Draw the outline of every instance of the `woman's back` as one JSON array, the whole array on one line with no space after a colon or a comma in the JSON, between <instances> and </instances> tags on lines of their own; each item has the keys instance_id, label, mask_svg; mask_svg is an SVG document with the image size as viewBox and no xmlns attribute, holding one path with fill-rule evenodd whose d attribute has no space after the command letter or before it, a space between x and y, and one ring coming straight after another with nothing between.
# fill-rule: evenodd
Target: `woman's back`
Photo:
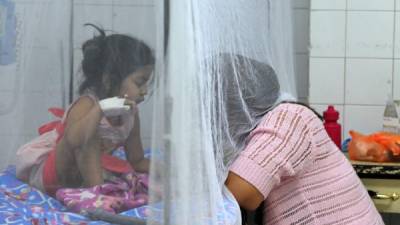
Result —
<instances>
[{"instance_id":1,"label":"woman's back","mask_svg":"<svg viewBox=\"0 0 400 225\"><path fill-rule=\"evenodd\" d=\"M356 173L348 161L328 136L321 121L312 111L302 105L285 103L279 105L269 112L248 138L247 146L232 166L231 171L255 186L266 199L264 209L264 224L356 224L383 224L382 220Z\"/></svg>"}]
</instances>

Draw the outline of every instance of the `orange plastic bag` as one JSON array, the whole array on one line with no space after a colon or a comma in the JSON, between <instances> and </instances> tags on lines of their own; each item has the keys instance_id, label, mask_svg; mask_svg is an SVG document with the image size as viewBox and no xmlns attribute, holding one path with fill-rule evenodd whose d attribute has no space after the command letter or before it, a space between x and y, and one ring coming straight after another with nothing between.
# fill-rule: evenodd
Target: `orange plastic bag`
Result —
<instances>
[{"instance_id":1,"label":"orange plastic bag","mask_svg":"<svg viewBox=\"0 0 400 225\"><path fill-rule=\"evenodd\" d=\"M387 162L400 161L400 135L395 134L386 132L379 132L369 135L364 135L358 132L352 130L349 132L352 138L349 144L349 156L351 160L367 161L380 162Z\"/></svg>"}]
</instances>

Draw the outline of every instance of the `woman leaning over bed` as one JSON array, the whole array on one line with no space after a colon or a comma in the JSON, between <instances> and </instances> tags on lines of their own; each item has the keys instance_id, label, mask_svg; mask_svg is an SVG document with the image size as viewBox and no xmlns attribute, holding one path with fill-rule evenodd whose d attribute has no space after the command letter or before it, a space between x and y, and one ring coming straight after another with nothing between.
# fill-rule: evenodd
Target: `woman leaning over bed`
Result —
<instances>
[{"instance_id":1,"label":"woman leaning over bed","mask_svg":"<svg viewBox=\"0 0 400 225\"><path fill-rule=\"evenodd\" d=\"M221 55L219 64L221 77L220 88L222 92L218 102L222 103L226 110L226 118L221 120L227 122L229 136L225 136L224 143L235 142L235 146L242 149L230 167L230 171L225 183L243 209L254 210L263 203L264 220L262 224L287 225L312 224L316 225L331 224L349 224L353 225L368 224L384 224L367 192L348 161L328 136L320 119L311 108L296 103L282 102L280 87L275 71L269 65L238 55Z\"/></svg>"}]
</instances>

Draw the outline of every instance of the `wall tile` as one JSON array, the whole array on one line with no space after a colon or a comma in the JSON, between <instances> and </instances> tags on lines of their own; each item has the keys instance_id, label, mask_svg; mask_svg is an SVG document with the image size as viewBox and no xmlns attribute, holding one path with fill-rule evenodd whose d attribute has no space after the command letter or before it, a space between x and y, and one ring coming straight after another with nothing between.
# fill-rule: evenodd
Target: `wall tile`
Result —
<instances>
[{"instance_id":1,"label":"wall tile","mask_svg":"<svg viewBox=\"0 0 400 225\"><path fill-rule=\"evenodd\" d=\"M141 126L141 137L144 138L151 139L152 130L153 122L152 124L153 118L153 98L151 97L147 97L146 101L145 101L139 105L139 111Z\"/></svg>"},{"instance_id":2,"label":"wall tile","mask_svg":"<svg viewBox=\"0 0 400 225\"><path fill-rule=\"evenodd\" d=\"M53 2L53 0L13 0L13 3L14 1L17 5L20 4L31 4L44 3L48 4L47 3Z\"/></svg>"},{"instance_id":3,"label":"wall tile","mask_svg":"<svg viewBox=\"0 0 400 225\"><path fill-rule=\"evenodd\" d=\"M113 0L75 0L74 3L76 5L111 5L113 4Z\"/></svg>"},{"instance_id":4,"label":"wall tile","mask_svg":"<svg viewBox=\"0 0 400 225\"><path fill-rule=\"evenodd\" d=\"M394 63L394 73L393 77L394 81L393 90L393 95L394 99L399 100L400 100L400 60L395 60Z\"/></svg>"},{"instance_id":5,"label":"wall tile","mask_svg":"<svg viewBox=\"0 0 400 225\"><path fill-rule=\"evenodd\" d=\"M395 40L394 53L394 57L396 58L400 58L400 11L398 12L396 12L395 15L396 19L395 20Z\"/></svg>"},{"instance_id":6,"label":"wall tile","mask_svg":"<svg viewBox=\"0 0 400 225\"><path fill-rule=\"evenodd\" d=\"M36 56L27 60L26 66L22 72L17 75L21 81L20 86L26 91L35 91L39 92L44 91L52 91L56 92L61 90L68 81L67 79L69 76L66 71L62 71L61 61L61 57L59 53L53 49L52 50L44 48L32 48L32 55Z\"/></svg>"},{"instance_id":7,"label":"wall tile","mask_svg":"<svg viewBox=\"0 0 400 225\"><path fill-rule=\"evenodd\" d=\"M352 57L376 57L393 58L393 43L394 21L394 12L348 12L347 42L347 56Z\"/></svg>"},{"instance_id":8,"label":"wall tile","mask_svg":"<svg viewBox=\"0 0 400 225\"><path fill-rule=\"evenodd\" d=\"M81 49L79 49L75 48L74 51L73 67L74 77L76 81L81 75L81 65L83 58L83 54Z\"/></svg>"},{"instance_id":9,"label":"wall tile","mask_svg":"<svg viewBox=\"0 0 400 225\"><path fill-rule=\"evenodd\" d=\"M29 111L29 114L23 114L23 116L17 117L20 130L19 132L23 135L37 135L37 130L42 124L55 120L54 116L50 114L47 110L51 107L62 107L62 98L61 94L48 92L36 93L38 92L26 92L22 94L21 98L23 99L18 106L18 111L25 112ZM30 105L24 104L24 99L30 99Z\"/></svg>"},{"instance_id":10,"label":"wall tile","mask_svg":"<svg viewBox=\"0 0 400 225\"><path fill-rule=\"evenodd\" d=\"M396 6L396 11L400 11L400 0L396 0L396 4L395 2Z\"/></svg>"},{"instance_id":11,"label":"wall tile","mask_svg":"<svg viewBox=\"0 0 400 225\"><path fill-rule=\"evenodd\" d=\"M77 5L83 5L81 4L90 5L130 5L128 6L137 5L154 5L154 0L75 0L75 2L73 2Z\"/></svg>"},{"instance_id":12,"label":"wall tile","mask_svg":"<svg viewBox=\"0 0 400 225\"><path fill-rule=\"evenodd\" d=\"M348 0L347 7L348 10L393 10L395 2L393 1L395 0Z\"/></svg>"},{"instance_id":13,"label":"wall tile","mask_svg":"<svg viewBox=\"0 0 400 225\"><path fill-rule=\"evenodd\" d=\"M34 47L47 47L55 42L58 44L60 40L68 40L69 26L70 8L67 8L71 5L66 5L58 1L45 1L41 1L27 2L22 1L16 4L16 8L15 13L20 33L26 35L20 35L18 43L23 43L27 46L31 47L30 44ZM54 32L49 36L49 30ZM58 18L67 18L62 20ZM61 6L63 10L59 10ZM35 17L35 20L31 19Z\"/></svg>"},{"instance_id":14,"label":"wall tile","mask_svg":"<svg viewBox=\"0 0 400 225\"><path fill-rule=\"evenodd\" d=\"M78 93L79 86L82 80L81 61L82 63L83 55L81 49L75 48L74 51L73 69L74 77L74 82L73 80L74 85L73 98L75 99L77 97Z\"/></svg>"},{"instance_id":15,"label":"wall tile","mask_svg":"<svg viewBox=\"0 0 400 225\"><path fill-rule=\"evenodd\" d=\"M113 30L112 23L113 19L112 14L112 9L111 5L74 5L74 30L73 28L74 35L74 48L80 48L85 41L91 38L95 35L98 35L98 32L94 28L90 27L84 26L85 23L92 23L101 27L107 30Z\"/></svg>"},{"instance_id":16,"label":"wall tile","mask_svg":"<svg viewBox=\"0 0 400 225\"><path fill-rule=\"evenodd\" d=\"M310 103L315 104L324 104L328 103L335 104L343 104L344 98L344 59L332 58L310 58Z\"/></svg>"},{"instance_id":17,"label":"wall tile","mask_svg":"<svg viewBox=\"0 0 400 225\"><path fill-rule=\"evenodd\" d=\"M45 123L54 120L54 118L47 110L51 107L62 107L61 95L56 93L42 91L42 93L34 92L19 92L17 96L12 92L0 92L1 97L0 104L0 123L2 127L7 129L0 129L0 135L36 135L38 127ZM30 104L26 104L28 100ZM11 103L7 100L13 101Z\"/></svg>"},{"instance_id":18,"label":"wall tile","mask_svg":"<svg viewBox=\"0 0 400 225\"><path fill-rule=\"evenodd\" d=\"M309 95L308 93L309 81L309 56L305 54L296 54L296 65L295 69L297 77L297 89L298 97L303 99L307 99Z\"/></svg>"},{"instance_id":19,"label":"wall tile","mask_svg":"<svg viewBox=\"0 0 400 225\"><path fill-rule=\"evenodd\" d=\"M344 137L347 138L349 137L349 130L354 130L365 134L369 134L378 131L382 129L382 122L383 118L384 106L372 106L350 105L345 105L344 118Z\"/></svg>"},{"instance_id":20,"label":"wall tile","mask_svg":"<svg viewBox=\"0 0 400 225\"><path fill-rule=\"evenodd\" d=\"M18 100L15 98L17 97L13 91L0 91L0 125L1 123L0 135L9 135L17 133L18 128L15 125L15 117L14 113L18 112L17 107Z\"/></svg>"},{"instance_id":21,"label":"wall tile","mask_svg":"<svg viewBox=\"0 0 400 225\"><path fill-rule=\"evenodd\" d=\"M150 6L114 6L114 30L119 33L126 33L138 38L144 41L148 44L153 48L155 47L156 32L156 28L155 15L154 7Z\"/></svg>"},{"instance_id":22,"label":"wall tile","mask_svg":"<svg viewBox=\"0 0 400 225\"><path fill-rule=\"evenodd\" d=\"M310 15L310 55L313 56L338 57L344 57L345 53L345 11L312 11Z\"/></svg>"},{"instance_id":23,"label":"wall tile","mask_svg":"<svg viewBox=\"0 0 400 225\"><path fill-rule=\"evenodd\" d=\"M0 66L0 91L8 91L15 90L16 87L17 77L15 73L16 68L16 64L11 64L13 65L4 66Z\"/></svg>"},{"instance_id":24,"label":"wall tile","mask_svg":"<svg viewBox=\"0 0 400 225\"><path fill-rule=\"evenodd\" d=\"M345 96L346 104L368 104L381 105L385 104L388 94L391 90L392 86L392 60L378 59L348 59L346 67L346 91Z\"/></svg>"},{"instance_id":25,"label":"wall tile","mask_svg":"<svg viewBox=\"0 0 400 225\"><path fill-rule=\"evenodd\" d=\"M295 51L298 53L308 53L309 41L309 10L305 9L295 9L294 11L293 9L294 22L293 27L294 25L294 39Z\"/></svg>"},{"instance_id":26,"label":"wall tile","mask_svg":"<svg viewBox=\"0 0 400 225\"><path fill-rule=\"evenodd\" d=\"M113 4L116 5L154 5L154 0L113 0Z\"/></svg>"},{"instance_id":27,"label":"wall tile","mask_svg":"<svg viewBox=\"0 0 400 225\"><path fill-rule=\"evenodd\" d=\"M38 40L37 35L41 33L38 30L38 25L33 29L28 26L30 19L34 17L34 15L38 12L40 12L41 6L34 5L34 3L27 1L19 1L21 2L17 2L15 9L15 13L18 23L20 23L20 28L22 32L26 32L30 33L30 36L23 39L20 38L19 43L22 43L22 40L30 40L28 41L32 43L23 43L27 46L28 44L37 47L42 47L46 46L46 43L42 42L44 41L39 39Z\"/></svg>"},{"instance_id":28,"label":"wall tile","mask_svg":"<svg viewBox=\"0 0 400 225\"><path fill-rule=\"evenodd\" d=\"M305 8L309 9L310 7L310 0L292 0L292 4L293 8Z\"/></svg>"},{"instance_id":29,"label":"wall tile","mask_svg":"<svg viewBox=\"0 0 400 225\"><path fill-rule=\"evenodd\" d=\"M345 10L346 8L346 0L311 0L311 9L313 10L318 9L318 10L322 9L326 9L330 10L334 9L335 10Z\"/></svg>"}]
</instances>

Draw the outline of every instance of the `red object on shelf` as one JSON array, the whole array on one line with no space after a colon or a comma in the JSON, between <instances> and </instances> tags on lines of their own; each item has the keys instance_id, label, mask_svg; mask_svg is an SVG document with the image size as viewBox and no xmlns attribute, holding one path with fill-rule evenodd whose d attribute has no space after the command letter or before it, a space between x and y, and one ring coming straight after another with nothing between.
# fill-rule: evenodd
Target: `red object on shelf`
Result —
<instances>
[{"instance_id":1,"label":"red object on shelf","mask_svg":"<svg viewBox=\"0 0 400 225\"><path fill-rule=\"evenodd\" d=\"M324 124L326 130L328 134L333 141L337 146L340 150L341 148L341 126L338 122L339 116L339 112L335 110L335 108L331 105L329 105L327 110L323 112Z\"/></svg>"}]
</instances>

